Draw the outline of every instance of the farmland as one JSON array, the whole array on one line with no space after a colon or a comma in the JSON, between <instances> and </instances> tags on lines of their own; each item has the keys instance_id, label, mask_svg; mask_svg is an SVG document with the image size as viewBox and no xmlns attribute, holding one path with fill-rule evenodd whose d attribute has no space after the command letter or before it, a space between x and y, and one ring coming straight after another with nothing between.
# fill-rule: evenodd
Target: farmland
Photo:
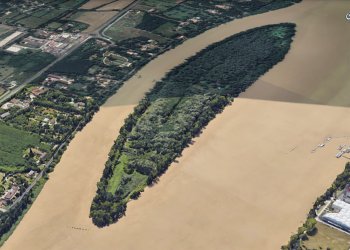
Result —
<instances>
[{"instance_id":1,"label":"farmland","mask_svg":"<svg viewBox=\"0 0 350 250\"><path fill-rule=\"evenodd\" d=\"M134 114L127 119L113 148L102 177L98 185L98 190L91 207L91 216L96 226L106 226L120 218L125 212L126 204L130 199L137 198L147 184L152 184L162 174L166 171L169 165L191 141L193 137L199 135L203 127L218 113L236 97L253 83L259 76L263 74L284 58L290 47L294 33L294 26L290 23L271 26L266 26L247 31L229 38L204 50L184 64L171 71L150 93L136 108ZM264 57L264 63L250 72L252 65L256 65ZM232 51L228 55L226 51ZM246 72L243 76L240 72Z\"/></svg>"},{"instance_id":2,"label":"farmland","mask_svg":"<svg viewBox=\"0 0 350 250\"><path fill-rule=\"evenodd\" d=\"M79 11L77 12L71 16L67 17L68 20L72 21L76 21L82 23L88 24L88 28L83 31L88 32L92 32L94 31L118 13L119 12L113 11L105 11L101 12L97 11Z\"/></svg>"},{"instance_id":3,"label":"farmland","mask_svg":"<svg viewBox=\"0 0 350 250\"><path fill-rule=\"evenodd\" d=\"M30 147L44 147L40 142L40 137L37 135L21 130L16 129L7 125L0 123L0 166L2 170L4 166L5 167L11 167L8 172L16 172L18 166L19 168L24 166L28 167L28 162L23 157L26 150Z\"/></svg>"},{"instance_id":4,"label":"farmland","mask_svg":"<svg viewBox=\"0 0 350 250\"><path fill-rule=\"evenodd\" d=\"M53 55L46 53L38 51L25 50L20 53L16 55L10 54L4 52L0 52L0 80L9 83L13 81L20 83L24 80L33 75L55 59Z\"/></svg>"}]
</instances>

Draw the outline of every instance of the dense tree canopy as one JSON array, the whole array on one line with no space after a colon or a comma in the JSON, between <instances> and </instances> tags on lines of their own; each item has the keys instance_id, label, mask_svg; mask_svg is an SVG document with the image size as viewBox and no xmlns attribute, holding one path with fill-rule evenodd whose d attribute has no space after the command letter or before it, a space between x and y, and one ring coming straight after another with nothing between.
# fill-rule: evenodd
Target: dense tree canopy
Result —
<instances>
[{"instance_id":1,"label":"dense tree canopy","mask_svg":"<svg viewBox=\"0 0 350 250\"><path fill-rule=\"evenodd\" d=\"M98 185L98 190L91 207L91 216L95 224L99 226L105 226L115 221L124 214L127 201L138 196L145 186L155 181L168 167L173 160L180 155L182 151L210 120L237 96L244 91L262 75L283 59L290 47L295 31L294 24L279 24L260 27L235 35L221 42L212 45L173 70L160 82L156 86L137 107L134 112L126 121L112 149L102 177Z\"/></svg>"}]
</instances>

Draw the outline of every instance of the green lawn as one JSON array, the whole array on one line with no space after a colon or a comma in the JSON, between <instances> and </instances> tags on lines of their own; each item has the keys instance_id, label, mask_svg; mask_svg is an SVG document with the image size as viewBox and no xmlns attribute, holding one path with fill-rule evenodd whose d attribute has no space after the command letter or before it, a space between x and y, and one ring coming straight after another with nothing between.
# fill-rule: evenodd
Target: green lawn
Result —
<instances>
[{"instance_id":1,"label":"green lawn","mask_svg":"<svg viewBox=\"0 0 350 250\"><path fill-rule=\"evenodd\" d=\"M318 224L316 226L318 230L316 235L314 236L308 236L309 238L308 240L304 241L302 245L302 249L328 249L328 248L332 250L348 250L350 247L350 236L340 231L320 223L316 223Z\"/></svg>"}]
</instances>

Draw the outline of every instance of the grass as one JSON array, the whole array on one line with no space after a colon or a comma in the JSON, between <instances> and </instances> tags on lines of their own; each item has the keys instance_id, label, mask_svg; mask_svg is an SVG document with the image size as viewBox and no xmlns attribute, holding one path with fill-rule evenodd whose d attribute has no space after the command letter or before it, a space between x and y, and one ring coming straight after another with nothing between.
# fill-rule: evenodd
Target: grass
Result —
<instances>
[{"instance_id":1,"label":"grass","mask_svg":"<svg viewBox=\"0 0 350 250\"><path fill-rule=\"evenodd\" d=\"M107 190L112 193L115 193L121 181L122 176L124 172L124 167L128 161L128 159L126 155L124 154L120 157L119 161L121 162L117 165L116 165L114 170L113 175L109 181Z\"/></svg>"},{"instance_id":2,"label":"grass","mask_svg":"<svg viewBox=\"0 0 350 250\"><path fill-rule=\"evenodd\" d=\"M321 223L317 223L316 227L317 227L318 230L316 235L314 236L309 236L309 240L304 241L302 245L304 250L307 246L307 249L329 249L327 248L334 250L348 250L350 247L350 236L340 231L325 225Z\"/></svg>"},{"instance_id":3,"label":"grass","mask_svg":"<svg viewBox=\"0 0 350 250\"><path fill-rule=\"evenodd\" d=\"M169 11L165 12L164 15L170 18L179 20L184 21L190 18L192 18L196 16L200 11L191 7L183 5L179 5Z\"/></svg>"},{"instance_id":4,"label":"grass","mask_svg":"<svg viewBox=\"0 0 350 250\"><path fill-rule=\"evenodd\" d=\"M10 28L4 26L0 26L0 35L5 34L11 30Z\"/></svg>"},{"instance_id":5,"label":"grass","mask_svg":"<svg viewBox=\"0 0 350 250\"><path fill-rule=\"evenodd\" d=\"M29 147L34 147L41 146L40 139L39 135L34 135L27 132L6 125L0 122L0 167L1 171L9 172L13 170L17 171L22 169L26 162L23 156L24 151Z\"/></svg>"},{"instance_id":6,"label":"grass","mask_svg":"<svg viewBox=\"0 0 350 250\"><path fill-rule=\"evenodd\" d=\"M139 36L138 32L139 33L142 33L142 31L138 31L134 29L142 20L144 13L140 12L138 13L129 11L120 21L119 21L110 26L108 30L106 30L105 34L110 37L115 41L118 42L131 38Z\"/></svg>"},{"instance_id":7,"label":"grass","mask_svg":"<svg viewBox=\"0 0 350 250\"><path fill-rule=\"evenodd\" d=\"M22 81L33 75L39 71L54 60L56 58L52 55L47 53L37 51L35 52L29 50L25 50L17 55L8 54L0 51L0 80L7 80L8 82L13 81Z\"/></svg>"}]
</instances>

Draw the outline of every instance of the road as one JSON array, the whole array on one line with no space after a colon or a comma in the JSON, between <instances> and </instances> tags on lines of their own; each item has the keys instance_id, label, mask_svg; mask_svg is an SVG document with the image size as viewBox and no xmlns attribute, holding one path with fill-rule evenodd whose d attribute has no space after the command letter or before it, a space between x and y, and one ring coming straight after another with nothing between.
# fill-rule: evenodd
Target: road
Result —
<instances>
[{"instance_id":1,"label":"road","mask_svg":"<svg viewBox=\"0 0 350 250\"><path fill-rule=\"evenodd\" d=\"M113 43L113 41L111 41L110 37L106 36L104 33L106 29L107 29L113 24L118 21L126 15L129 10L130 10L137 5L140 1L141 0L136 0L122 10L116 15L108 21L102 25L92 33L90 34L97 37L106 39L111 42Z\"/></svg>"},{"instance_id":2,"label":"road","mask_svg":"<svg viewBox=\"0 0 350 250\"><path fill-rule=\"evenodd\" d=\"M26 80L20 85L10 91L6 93L0 97L0 103L2 103L7 100L20 91L29 83L31 82L40 76L51 67L55 64L62 60L78 48L84 43L91 38L96 37L94 38L99 38L107 41L111 43L115 43L111 41L109 37L104 35L104 32L106 28L107 28L115 22L119 20L131 9L137 5L140 1L141 0L136 0L133 2L128 6L122 10L116 15L106 22L93 32L88 34L87 33L88 37L81 41L79 41L75 44L68 50L62 55L44 68L36 73L36 74Z\"/></svg>"},{"instance_id":3,"label":"road","mask_svg":"<svg viewBox=\"0 0 350 250\"><path fill-rule=\"evenodd\" d=\"M141 0L136 0L120 12L115 16L92 33L82 39L78 41L62 55L49 64L44 68L26 80L20 85L13 89L9 91L0 97L0 103L1 103L9 99L14 95L20 91L29 83L33 81L44 73L50 68L57 63L62 60L73 52L77 49L84 43L91 38L96 37L104 40L108 40L109 42L113 43L110 39L100 34L104 32L104 30L115 22L119 20L132 8ZM22 200L32 189L43 176L47 170L49 166L50 166L60 150L65 146L68 139L70 135L75 133L81 124L79 123L75 129L64 141L56 150L50 160L46 163L44 168L37 176L33 182L7 209L8 210L10 209ZM134 70L126 76L127 79L130 75L134 74Z\"/></svg>"},{"instance_id":4,"label":"road","mask_svg":"<svg viewBox=\"0 0 350 250\"><path fill-rule=\"evenodd\" d=\"M54 153L50 159L47 163L45 163L43 170L37 175L35 179L31 184L31 185L27 187L27 189L6 209L8 210L10 209L22 200L32 189L43 176L51 165L53 161L57 155L60 150L66 145L69 138L77 132L81 124L81 121L72 132L67 135L67 136L57 149L56 149Z\"/></svg>"},{"instance_id":5,"label":"road","mask_svg":"<svg viewBox=\"0 0 350 250\"><path fill-rule=\"evenodd\" d=\"M0 103L2 103L7 100L11 98L14 95L23 89L26 85L34 80L40 76L45 72L51 67L55 64L62 60L69 55L78 48L84 43L92 37L85 37L87 38L78 41L70 48L63 54L45 67L32 76L26 80L20 85L10 91L6 93L0 97Z\"/></svg>"}]
</instances>

